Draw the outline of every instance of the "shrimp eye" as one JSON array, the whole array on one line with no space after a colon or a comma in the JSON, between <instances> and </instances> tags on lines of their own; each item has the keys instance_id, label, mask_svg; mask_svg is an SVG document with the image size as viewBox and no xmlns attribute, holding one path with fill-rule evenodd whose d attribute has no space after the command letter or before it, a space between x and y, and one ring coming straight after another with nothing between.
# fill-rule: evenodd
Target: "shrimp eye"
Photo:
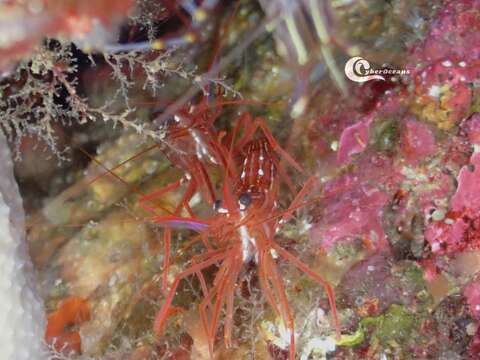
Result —
<instances>
[{"instance_id":1,"label":"shrimp eye","mask_svg":"<svg viewBox=\"0 0 480 360\"><path fill-rule=\"evenodd\" d=\"M244 209L248 207L252 202L252 198L250 194L246 193L241 193L243 194L240 194L238 201L242 209Z\"/></svg>"},{"instance_id":2,"label":"shrimp eye","mask_svg":"<svg viewBox=\"0 0 480 360\"><path fill-rule=\"evenodd\" d=\"M152 116L154 120L153 120L156 125L161 130L166 131L170 130L173 125L179 122L177 121L176 120L177 116L176 115L173 117L171 116L167 118L162 121L157 120L164 113L160 111L155 111Z\"/></svg>"},{"instance_id":3,"label":"shrimp eye","mask_svg":"<svg viewBox=\"0 0 480 360\"><path fill-rule=\"evenodd\" d=\"M222 202L219 198L217 201L216 199L213 205L213 210L217 212L219 211L222 205Z\"/></svg>"}]
</instances>

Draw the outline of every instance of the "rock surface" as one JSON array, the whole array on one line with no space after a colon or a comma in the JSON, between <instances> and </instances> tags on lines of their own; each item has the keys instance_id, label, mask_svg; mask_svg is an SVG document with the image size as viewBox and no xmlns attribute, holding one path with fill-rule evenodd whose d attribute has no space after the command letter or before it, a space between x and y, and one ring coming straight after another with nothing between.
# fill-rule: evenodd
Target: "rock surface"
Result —
<instances>
[{"instance_id":1,"label":"rock surface","mask_svg":"<svg viewBox=\"0 0 480 360\"><path fill-rule=\"evenodd\" d=\"M0 336L1 358L5 360L41 360L47 358L43 343L44 330L46 320L42 301L37 295L33 278L33 269L26 247L24 228L24 215L21 198L13 174L13 168L9 149L3 134L0 138L0 162L2 166L0 170L0 303Z\"/></svg>"}]
</instances>

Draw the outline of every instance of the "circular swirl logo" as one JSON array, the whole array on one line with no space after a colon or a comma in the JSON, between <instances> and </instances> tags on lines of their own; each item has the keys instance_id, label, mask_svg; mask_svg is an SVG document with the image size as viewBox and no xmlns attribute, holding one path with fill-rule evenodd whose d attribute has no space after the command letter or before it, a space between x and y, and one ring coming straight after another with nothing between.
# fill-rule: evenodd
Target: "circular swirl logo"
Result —
<instances>
[{"instance_id":1,"label":"circular swirl logo","mask_svg":"<svg viewBox=\"0 0 480 360\"><path fill-rule=\"evenodd\" d=\"M349 59L345 65L345 75L352 81L361 83L366 82L370 80L381 80L385 81L385 78L383 76L376 74L371 74L375 71L372 70L369 62L363 58L356 56L358 57L353 57Z\"/></svg>"}]
</instances>

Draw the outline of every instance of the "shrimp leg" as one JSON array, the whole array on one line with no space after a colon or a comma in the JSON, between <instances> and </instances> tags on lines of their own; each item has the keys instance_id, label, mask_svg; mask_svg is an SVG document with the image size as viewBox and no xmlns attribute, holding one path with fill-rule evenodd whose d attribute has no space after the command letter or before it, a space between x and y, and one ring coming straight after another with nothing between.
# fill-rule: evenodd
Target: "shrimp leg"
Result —
<instances>
[{"instance_id":1,"label":"shrimp leg","mask_svg":"<svg viewBox=\"0 0 480 360\"><path fill-rule=\"evenodd\" d=\"M222 260L227 256L227 253L223 253L215 256L205 261L191 266L176 276L168 293L164 303L155 318L154 325L154 333L159 337L163 332L165 323L168 317L168 313L172 302L176 292L178 286L181 280L206 268L217 263Z\"/></svg>"},{"instance_id":2,"label":"shrimp leg","mask_svg":"<svg viewBox=\"0 0 480 360\"><path fill-rule=\"evenodd\" d=\"M232 329L234 310L234 296L235 290L237 286L237 281L243 265L243 261L240 253L238 253L235 259L233 264L233 268L230 272L230 278L227 286L226 297L226 313L224 325L224 341L227 348L231 347L232 341Z\"/></svg>"},{"instance_id":3,"label":"shrimp leg","mask_svg":"<svg viewBox=\"0 0 480 360\"><path fill-rule=\"evenodd\" d=\"M336 336L338 340L341 337L340 324L338 319L336 306L334 292L332 287L330 283L328 282L318 274L312 270L305 264L300 260L282 247L276 243L272 241L271 246L279 255L302 271L309 276L318 283L323 286L327 293L328 298L329 302L331 308L336 330Z\"/></svg>"},{"instance_id":4,"label":"shrimp leg","mask_svg":"<svg viewBox=\"0 0 480 360\"><path fill-rule=\"evenodd\" d=\"M222 305L223 305L224 291L230 265L229 253L225 253L225 258L218 273L215 275L214 286L207 297L203 300L199 306L199 310L203 326L207 335L210 358L213 358L213 348L218 321ZM207 307L212 305L212 300L214 296L216 299L213 309L212 318L210 325L208 323Z\"/></svg>"},{"instance_id":5,"label":"shrimp leg","mask_svg":"<svg viewBox=\"0 0 480 360\"><path fill-rule=\"evenodd\" d=\"M279 221L279 224L282 224L286 222L290 217L294 211L298 208L301 203L303 199L312 188L317 180L316 176L311 176L306 182L302 188L297 194L291 203L287 210L284 211L283 215Z\"/></svg>"},{"instance_id":6,"label":"shrimp leg","mask_svg":"<svg viewBox=\"0 0 480 360\"><path fill-rule=\"evenodd\" d=\"M285 327L288 329L290 337L290 345L289 349L290 355L290 360L295 360L295 339L294 320L292 312L286 295L286 291L284 286L283 281L278 272L276 264L274 263L270 253L267 253L265 259L264 266L265 264L265 271L269 276L271 282L279 300L281 306L282 312L282 319Z\"/></svg>"}]
</instances>

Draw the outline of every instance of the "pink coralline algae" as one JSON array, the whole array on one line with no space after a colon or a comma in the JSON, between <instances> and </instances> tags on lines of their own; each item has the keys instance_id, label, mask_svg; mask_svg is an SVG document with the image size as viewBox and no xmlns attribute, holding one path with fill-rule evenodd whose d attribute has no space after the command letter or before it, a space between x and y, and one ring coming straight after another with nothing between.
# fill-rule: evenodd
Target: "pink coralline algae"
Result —
<instances>
[{"instance_id":1,"label":"pink coralline algae","mask_svg":"<svg viewBox=\"0 0 480 360\"><path fill-rule=\"evenodd\" d=\"M465 133L469 141L472 145L480 145L480 113L476 113L472 115L472 116L462 123L461 130Z\"/></svg>"},{"instance_id":2,"label":"pink coralline algae","mask_svg":"<svg viewBox=\"0 0 480 360\"><path fill-rule=\"evenodd\" d=\"M397 80L396 84L374 97L356 93L358 100L353 109L342 109L345 120L338 122L334 137L338 135L337 165L350 167L348 174L327 183L325 188L324 215L312 229L312 241L319 241L328 249L339 240L357 237L364 238L372 237L381 244L377 249L389 247L382 226L384 207L391 202L396 191L403 187L410 189L407 195L410 205L403 210L405 214L414 211L413 206L425 217L425 238L435 255L480 248L480 184L477 180L480 175L480 154L474 153L467 164L471 145L480 145L480 115L475 114L466 122L462 120L470 116L477 97L480 72L480 1L475 0L447 1L437 13L425 38L410 48L406 67L411 71L407 79ZM368 158L379 151L391 160L388 168L390 172L389 182L385 182L384 171L367 166ZM467 136L435 137L439 130L451 130L456 125ZM381 130L388 121L397 127L397 133L388 138L388 131ZM429 218L439 203L445 203L447 209L440 209L434 219ZM457 178L458 186L449 205L448 200L453 193L453 178ZM434 156L439 164L432 168L425 167ZM392 149L386 150L381 146L388 141L393 143ZM362 99L370 106L361 107Z\"/></svg>"},{"instance_id":3,"label":"pink coralline algae","mask_svg":"<svg viewBox=\"0 0 480 360\"><path fill-rule=\"evenodd\" d=\"M470 164L462 168L458 177L458 189L451 201L451 206L453 211L463 211L461 210L469 211L476 214L480 209L480 189L478 180L480 172L480 153L474 153L471 158Z\"/></svg>"},{"instance_id":4,"label":"pink coralline algae","mask_svg":"<svg viewBox=\"0 0 480 360\"><path fill-rule=\"evenodd\" d=\"M477 322L480 320L480 277L478 277L471 282L463 289L463 294L466 298L470 314ZM472 356L472 358L476 358L480 352L480 327L478 327L476 332L469 346L469 352Z\"/></svg>"},{"instance_id":5,"label":"pink coralline algae","mask_svg":"<svg viewBox=\"0 0 480 360\"><path fill-rule=\"evenodd\" d=\"M346 128L343 132L340 138L339 144L339 148L337 156L337 160L339 164L343 165L349 163L351 160L351 156L358 153L363 152L367 146L369 139L369 128L373 118L372 116L367 116L356 123Z\"/></svg>"},{"instance_id":6,"label":"pink coralline algae","mask_svg":"<svg viewBox=\"0 0 480 360\"><path fill-rule=\"evenodd\" d=\"M471 316L476 320L480 320L480 278L477 278L465 287L463 293L466 298L468 303Z\"/></svg>"},{"instance_id":7,"label":"pink coralline algae","mask_svg":"<svg viewBox=\"0 0 480 360\"><path fill-rule=\"evenodd\" d=\"M437 254L446 253L452 253L469 249L476 249L480 248L480 219L479 215L480 207L480 184L478 181L480 174L480 153L474 153L471 158L470 163L462 168L457 179L458 183L458 187L451 200L451 206L445 221L433 222L426 229L425 236L432 248L432 252Z\"/></svg>"},{"instance_id":8,"label":"pink coralline algae","mask_svg":"<svg viewBox=\"0 0 480 360\"><path fill-rule=\"evenodd\" d=\"M435 153L436 149L434 135L427 125L412 118L409 118L405 123L401 141L403 145L401 149L407 159L414 162L421 160Z\"/></svg>"},{"instance_id":9,"label":"pink coralline algae","mask_svg":"<svg viewBox=\"0 0 480 360\"><path fill-rule=\"evenodd\" d=\"M424 119L436 123L440 128L449 129L467 115L472 103L473 98L478 92L473 84L478 82L480 75L480 64L478 60L480 55L480 23L479 19L480 1L470 0L448 1L432 23L431 30L425 40L411 49L410 54L409 68L415 83L415 104L419 107L413 110L420 114Z\"/></svg>"},{"instance_id":10,"label":"pink coralline algae","mask_svg":"<svg viewBox=\"0 0 480 360\"><path fill-rule=\"evenodd\" d=\"M394 118L395 113L399 110L400 102L393 96L378 97L376 102L369 105L367 114L362 114L361 110L355 111L348 109L341 112L339 116L334 117L337 127L331 129L331 135L339 136L338 150L336 156L335 162L337 166L343 166L354 165L353 170L349 173L335 178L325 184L323 194L324 200L323 215L317 224L311 229L311 240L320 244L326 250L330 250L338 241L351 241L355 239L360 239L369 247L376 250L385 250L389 247L383 227L383 216L384 208L396 191L403 176L390 157L372 148L373 139L376 135L372 129L376 125L381 125L388 122L394 130L401 121ZM433 135L423 128L409 142L413 150L418 146L427 146L427 150L419 150L426 154L430 152L434 145ZM327 121L326 116L318 121ZM393 121L386 120L392 116ZM357 119L352 125L352 119ZM372 99L363 99L367 101Z\"/></svg>"},{"instance_id":11,"label":"pink coralline algae","mask_svg":"<svg viewBox=\"0 0 480 360\"><path fill-rule=\"evenodd\" d=\"M386 246L385 235L381 224L382 210L388 199L387 194L371 185L365 184L358 188L342 193L341 198L334 201L326 207L325 212L326 214L321 226L315 228L314 235L323 238L322 246L327 249L332 247L336 241L349 239L360 238L366 242L375 244L381 248Z\"/></svg>"},{"instance_id":12,"label":"pink coralline algae","mask_svg":"<svg viewBox=\"0 0 480 360\"><path fill-rule=\"evenodd\" d=\"M337 177L326 184L323 192L324 202L323 215L320 220L312 229L310 235L313 242L321 242L321 246L326 250L330 249L339 241L350 241L356 239L360 239L365 243L376 249L386 249L388 246L382 224L383 212L384 207L391 197L389 194L398 182L401 176L393 170L391 160L379 154L365 153L357 160L358 170L350 174Z\"/></svg>"},{"instance_id":13,"label":"pink coralline algae","mask_svg":"<svg viewBox=\"0 0 480 360\"><path fill-rule=\"evenodd\" d=\"M454 57L462 59L475 60L480 58L480 38L477 32L480 26L479 19L480 1L476 0L457 0L446 2L440 12L433 21L430 27L430 31L425 40L412 49L411 54L424 63L431 63L433 61L444 58Z\"/></svg>"},{"instance_id":14,"label":"pink coralline algae","mask_svg":"<svg viewBox=\"0 0 480 360\"><path fill-rule=\"evenodd\" d=\"M353 166L352 171L327 182L324 189L324 201L323 216L313 228L311 234L312 241L321 243L325 250L331 249L339 241L348 241L359 238L376 250L387 250L389 246L384 230L384 208L391 201L405 179L402 169L402 165L389 155L384 153L389 142L395 143L398 136L398 154L402 156L402 162L413 165L424 161L437 152L438 148L434 134L429 125L419 121L412 115L404 115L397 92L387 93L385 97L380 98L367 115L362 116L359 112L355 114L346 110L344 118L359 118L354 124L344 124L341 131L342 122L337 122L338 128L341 132L336 160L337 165ZM438 181L438 186L429 186L428 190L417 190L418 199L417 204L426 208L431 206L432 196L440 197L447 193L450 187L447 174L429 174L428 172L424 174Z\"/></svg>"}]
</instances>

